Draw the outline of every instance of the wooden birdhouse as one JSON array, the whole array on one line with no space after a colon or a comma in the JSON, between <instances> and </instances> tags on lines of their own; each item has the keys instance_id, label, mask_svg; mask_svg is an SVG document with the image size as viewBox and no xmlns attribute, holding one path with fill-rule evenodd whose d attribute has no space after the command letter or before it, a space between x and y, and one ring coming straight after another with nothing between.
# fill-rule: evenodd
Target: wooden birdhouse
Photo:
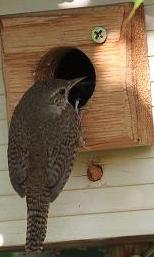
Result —
<instances>
[{"instance_id":1,"label":"wooden birdhouse","mask_svg":"<svg viewBox=\"0 0 154 257\"><path fill-rule=\"evenodd\" d=\"M139 9L136 14L130 22L126 24L125 20L132 7L131 3L101 7L93 7L35 13L24 15L2 17L2 32L3 54L3 61L7 96L8 116L10 117L16 105L24 93L35 81L48 79L53 77L55 78L70 79L82 76L86 76L89 83L82 98L90 98L88 102L84 107L82 122L83 136L85 140L85 147L80 150L92 150L127 147L133 146L148 145L153 144L153 132L151 106L151 100L149 94L149 82L146 40L143 8Z\"/></svg>"}]
</instances>

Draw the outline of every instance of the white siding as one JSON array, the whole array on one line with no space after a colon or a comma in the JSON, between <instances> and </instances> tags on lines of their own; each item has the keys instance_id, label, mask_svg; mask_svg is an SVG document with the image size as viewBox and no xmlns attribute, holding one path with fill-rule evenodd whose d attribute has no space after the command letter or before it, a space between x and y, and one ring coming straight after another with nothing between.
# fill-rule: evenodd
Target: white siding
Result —
<instances>
[{"instance_id":1,"label":"white siding","mask_svg":"<svg viewBox=\"0 0 154 257\"><path fill-rule=\"evenodd\" d=\"M2 120L6 119L6 104L5 95L0 95L0 107L1 105L0 112L0 119Z\"/></svg>"},{"instance_id":2,"label":"white siding","mask_svg":"<svg viewBox=\"0 0 154 257\"><path fill-rule=\"evenodd\" d=\"M0 140L1 144L7 144L8 138L8 130L7 132L8 127L7 120L5 119L0 119L0 132L1 130L0 135Z\"/></svg>"},{"instance_id":3,"label":"white siding","mask_svg":"<svg viewBox=\"0 0 154 257\"><path fill-rule=\"evenodd\" d=\"M70 240L91 239L97 239L121 236L154 234L154 198L151 197L154 195L154 147L141 147L130 149L103 151L80 154L68 183L67 184L64 191L56 201L51 205L49 217L48 226L47 242L57 242ZM18 245L24 244L25 240L26 222L26 211L25 200L19 198L12 188L9 179L7 160L7 122L5 100L5 93L0 63L0 239L1 246ZM48 10L60 8L67 8L86 5L97 5L114 3L118 1L94 0L96 1L88 0L81 1L77 0L71 1L31 0L24 1L16 0L0 0L0 14L27 12ZM146 22L148 45L148 51L150 70L152 101L152 105L154 109L154 0L145 1ZM93 183L88 180L86 174L87 165L92 160L102 164L104 173L101 181ZM122 0L121 2L128 2Z\"/></svg>"},{"instance_id":4,"label":"white siding","mask_svg":"<svg viewBox=\"0 0 154 257\"><path fill-rule=\"evenodd\" d=\"M3 95L4 95L4 85L2 75L2 71L1 62L0 64L0 96ZM1 49L0 48L0 50L1 50Z\"/></svg>"},{"instance_id":5,"label":"white siding","mask_svg":"<svg viewBox=\"0 0 154 257\"><path fill-rule=\"evenodd\" d=\"M151 5L145 7L146 13L146 18L145 16L146 20L146 26L148 31L153 30L154 30L154 13L153 8L154 2L149 0L149 4L151 1Z\"/></svg>"},{"instance_id":6,"label":"white siding","mask_svg":"<svg viewBox=\"0 0 154 257\"><path fill-rule=\"evenodd\" d=\"M149 59L150 73L150 78L151 82L154 82L154 71L153 73L154 67L154 56L150 56Z\"/></svg>"},{"instance_id":7,"label":"white siding","mask_svg":"<svg viewBox=\"0 0 154 257\"><path fill-rule=\"evenodd\" d=\"M154 224L153 220L154 214L154 210L145 210L147 211L139 210L141 211L123 212L111 213L87 215L70 216L62 217L58 217L52 218L48 220L48 230L47 235L46 242L63 242L76 240L80 239L85 240L90 238L97 239L105 239L113 237L118 237L136 235L142 235L153 234L154 228ZM23 244L25 242L25 238L26 222L22 220L17 221L5 222L0 223L0 235L2 244L11 246Z\"/></svg>"},{"instance_id":8,"label":"white siding","mask_svg":"<svg viewBox=\"0 0 154 257\"><path fill-rule=\"evenodd\" d=\"M38 0L40 1L34 0L28 0L24 1L18 0L11 0L13 1L7 0L0 0L0 15L9 14L30 12L39 11L43 11L57 9L72 8L88 6L103 5L104 5L127 2L133 2L133 0L85 0L61 1L59 0L58 1L54 0L53 1L49 0L42 0L44 1ZM154 4L154 0L145 0L145 5L152 5ZM150 13L151 15L152 11L151 9Z\"/></svg>"}]
</instances>

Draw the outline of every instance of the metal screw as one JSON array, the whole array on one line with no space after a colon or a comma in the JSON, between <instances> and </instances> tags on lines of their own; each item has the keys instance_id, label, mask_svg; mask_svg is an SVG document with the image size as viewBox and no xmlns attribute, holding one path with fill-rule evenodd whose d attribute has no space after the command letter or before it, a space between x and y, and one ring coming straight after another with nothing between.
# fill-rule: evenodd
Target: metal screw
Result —
<instances>
[{"instance_id":1,"label":"metal screw","mask_svg":"<svg viewBox=\"0 0 154 257\"><path fill-rule=\"evenodd\" d=\"M107 37L107 33L106 29L100 26L99 27L95 27L92 31L91 36L92 36L92 40L97 43L104 43Z\"/></svg>"}]
</instances>

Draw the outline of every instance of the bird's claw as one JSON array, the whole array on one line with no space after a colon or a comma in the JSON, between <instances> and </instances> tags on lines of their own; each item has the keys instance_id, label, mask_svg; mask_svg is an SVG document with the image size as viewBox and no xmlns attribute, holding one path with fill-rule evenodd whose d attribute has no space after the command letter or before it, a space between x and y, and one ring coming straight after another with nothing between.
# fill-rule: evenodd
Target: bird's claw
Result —
<instances>
[{"instance_id":1,"label":"bird's claw","mask_svg":"<svg viewBox=\"0 0 154 257\"><path fill-rule=\"evenodd\" d=\"M79 110L78 106L79 108L80 99L77 99L75 103L75 110L77 114L79 114Z\"/></svg>"}]
</instances>

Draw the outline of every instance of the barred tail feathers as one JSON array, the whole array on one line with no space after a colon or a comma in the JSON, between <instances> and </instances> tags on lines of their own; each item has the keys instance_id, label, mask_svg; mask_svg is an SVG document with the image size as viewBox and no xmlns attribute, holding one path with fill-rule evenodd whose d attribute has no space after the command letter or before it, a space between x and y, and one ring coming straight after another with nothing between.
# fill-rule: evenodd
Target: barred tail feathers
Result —
<instances>
[{"instance_id":1,"label":"barred tail feathers","mask_svg":"<svg viewBox=\"0 0 154 257\"><path fill-rule=\"evenodd\" d=\"M48 191L40 194L35 194L35 195L30 192L31 193L27 193L26 199L27 203L27 225L26 242L25 249L26 253L37 252L38 252L43 250L43 243L45 239L46 235L49 206L49 201L50 203Z\"/></svg>"}]
</instances>

